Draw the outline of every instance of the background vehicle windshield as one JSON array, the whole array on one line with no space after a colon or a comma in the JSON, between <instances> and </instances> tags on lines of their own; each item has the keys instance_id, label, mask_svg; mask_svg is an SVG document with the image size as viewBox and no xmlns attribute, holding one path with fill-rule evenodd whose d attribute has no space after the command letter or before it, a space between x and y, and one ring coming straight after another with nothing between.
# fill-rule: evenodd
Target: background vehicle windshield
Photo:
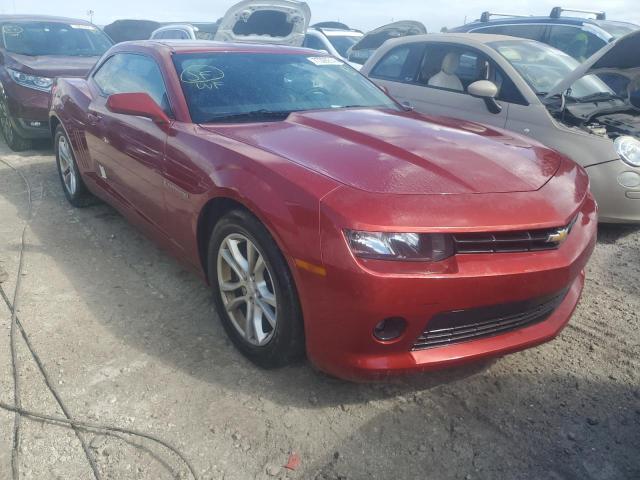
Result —
<instances>
[{"instance_id":1,"label":"background vehicle windshield","mask_svg":"<svg viewBox=\"0 0 640 480\"><path fill-rule=\"evenodd\" d=\"M174 62L194 123L204 123L228 120L232 117L253 113L263 114L323 109L336 109L348 107L364 107L400 109L397 105L371 82L343 62L332 57L294 54L227 53L208 53L178 54L174 56Z\"/></svg>"},{"instance_id":2,"label":"background vehicle windshield","mask_svg":"<svg viewBox=\"0 0 640 480\"><path fill-rule=\"evenodd\" d=\"M602 21L598 23L601 28L614 37L614 39L621 37L640 29L640 26L634 24L621 22L606 21Z\"/></svg>"},{"instance_id":3,"label":"background vehicle windshield","mask_svg":"<svg viewBox=\"0 0 640 480\"><path fill-rule=\"evenodd\" d=\"M346 36L330 35L326 38L328 38L330 42L336 50L341 56L347 58L348 50L359 41L361 37L355 36Z\"/></svg>"},{"instance_id":4,"label":"background vehicle windshield","mask_svg":"<svg viewBox=\"0 0 640 480\"><path fill-rule=\"evenodd\" d=\"M12 22L2 24L1 28L3 45L9 52L32 56L52 55L71 56L101 56L112 44L111 40L99 29L91 25L81 24L70 24L55 22Z\"/></svg>"},{"instance_id":5,"label":"background vehicle windshield","mask_svg":"<svg viewBox=\"0 0 640 480\"><path fill-rule=\"evenodd\" d=\"M500 53L519 73L534 91L538 95L545 95L576 68L580 65L578 61L566 54L544 44L532 41L500 41L491 43L490 46ZM571 88L570 97L576 99L602 94L604 96L615 96L614 92L601 80L596 75L587 75L576 81Z\"/></svg>"}]
</instances>

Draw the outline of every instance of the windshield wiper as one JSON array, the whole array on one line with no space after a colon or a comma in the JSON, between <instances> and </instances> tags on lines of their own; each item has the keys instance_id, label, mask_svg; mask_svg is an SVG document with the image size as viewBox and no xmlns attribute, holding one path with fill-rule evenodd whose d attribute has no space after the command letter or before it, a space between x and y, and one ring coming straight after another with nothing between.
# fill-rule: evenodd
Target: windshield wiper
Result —
<instances>
[{"instance_id":1,"label":"windshield wiper","mask_svg":"<svg viewBox=\"0 0 640 480\"><path fill-rule=\"evenodd\" d=\"M619 96L612 93L604 92L598 92L592 94L581 97L571 97L572 99L581 103L589 102L593 102L613 100L623 100L623 98Z\"/></svg>"},{"instance_id":2,"label":"windshield wiper","mask_svg":"<svg viewBox=\"0 0 640 480\"><path fill-rule=\"evenodd\" d=\"M283 120L296 110L277 111L273 111L265 109L260 109L260 110L222 115L214 117L202 123L213 123L230 122L243 121L266 120Z\"/></svg>"}]
</instances>

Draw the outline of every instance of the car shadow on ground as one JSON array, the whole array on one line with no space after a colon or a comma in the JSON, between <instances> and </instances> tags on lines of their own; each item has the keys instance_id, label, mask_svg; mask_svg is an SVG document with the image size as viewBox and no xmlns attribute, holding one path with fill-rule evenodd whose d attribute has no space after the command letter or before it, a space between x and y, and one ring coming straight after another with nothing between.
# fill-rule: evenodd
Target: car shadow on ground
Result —
<instances>
[{"instance_id":1,"label":"car shadow on ground","mask_svg":"<svg viewBox=\"0 0 640 480\"><path fill-rule=\"evenodd\" d=\"M608 224L600 224L598 230L598 239L599 243L608 244L614 244L628 236L640 231L640 225Z\"/></svg>"},{"instance_id":2,"label":"car shadow on ground","mask_svg":"<svg viewBox=\"0 0 640 480\"><path fill-rule=\"evenodd\" d=\"M135 349L182 370L201 380L244 392L248 395L266 397L279 404L310 408L364 403L368 401L415 394L481 375L491 362L435 372L393 378L373 384L357 384L341 381L318 372L307 362L277 370L264 371L250 363L232 346L215 314L210 290L196 276L154 245L111 207L102 203L83 209L73 209L66 203L52 157L46 156L40 162L21 165L14 158L13 163L30 179L33 187L43 187L42 202L35 201L36 215L31 224L31 234L36 238L29 242L28 251L42 253L54 259L97 320L117 337ZM23 188L17 177L0 191L19 211L22 218L26 218L26 196L22 194Z\"/></svg>"},{"instance_id":3,"label":"car shadow on ground","mask_svg":"<svg viewBox=\"0 0 640 480\"><path fill-rule=\"evenodd\" d=\"M442 479L607 479L640 478L640 460L637 455L640 448L640 390L604 378L578 379L570 375L534 376L508 373L489 383L478 377L467 379L463 385L438 387L434 395L419 395L415 401L379 414L355 431L307 469L308 477L319 480L345 478L354 479L386 479L391 478L414 479L435 478Z\"/></svg>"}]
</instances>

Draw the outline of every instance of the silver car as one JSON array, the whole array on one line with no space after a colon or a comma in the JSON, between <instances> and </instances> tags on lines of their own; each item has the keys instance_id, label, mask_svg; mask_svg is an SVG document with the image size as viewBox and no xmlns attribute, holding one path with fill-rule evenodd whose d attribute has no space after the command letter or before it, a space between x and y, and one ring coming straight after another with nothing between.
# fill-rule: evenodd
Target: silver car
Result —
<instances>
[{"instance_id":1,"label":"silver car","mask_svg":"<svg viewBox=\"0 0 640 480\"><path fill-rule=\"evenodd\" d=\"M539 42L505 36L481 34L437 34L407 37L386 42L363 66L362 73L386 88L393 97L423 113L455 117L507 129L530 137L565 154L587 169L591 180L591 187L600 207L600 221L608 223L640 223L640 100L638 96L640 64L640 32L635 32L609 44L582 64L560 51Z\"/></svg>"}]
</instances>

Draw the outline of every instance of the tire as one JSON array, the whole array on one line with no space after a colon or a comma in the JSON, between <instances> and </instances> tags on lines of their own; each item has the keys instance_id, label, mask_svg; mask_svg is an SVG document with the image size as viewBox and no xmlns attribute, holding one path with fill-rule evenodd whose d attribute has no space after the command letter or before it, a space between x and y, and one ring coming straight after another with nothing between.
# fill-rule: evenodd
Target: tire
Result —
<instances>
[{"instance_id":1,"label":"tire","mask_svg":"<svg viewBox=\"0 0 640 480\"><path fill-rule=\"evenodd\" d=\"M0 129L7 145L8 145L11 150L18 152L30 149L32 146L31 140L22 137L15 127L17 121L11 116L5 99L0 99Z\"/></svg>"},{"instance_id":2,"label":"tire","mask_svg":"<svg viewBox=\"0 0 640 480\"><path fill-rule=\"evenodd\" d=\"M95 199L88 191L80 173L70 142L62 126L58 125L54 137L54 146L56 158L56 163L64 194L71 205L78 208L85 207L94 203Z\"/></svg>"},{"instance_id":3,"label":"tire","mask_svg":"<svg viewBox=\"0 0 640 480\"><path fill-rule=\"evenodd\" d=\"M234 210L222 217L215 226L211 235L208 248L208 273L218 314L227 333L235 345L248 359L263 368L278 368L292 363L304 356L304 332L302 314L294 281L285 259L268 231L254 216L244 210ZM253 280L236 260L238 253L245 261L248 257L249 241L258 252L254 256ZM251 322L246 321L249 303L253 303L251 318L258 319ZM231 267L228 257L235 261L236 268ZM239 297L248 298L250 302L238 300L234 302ZM240 305L230 310L232 303ZM243 279L239 273L244 274L247 280Z\"/></svg>"}]
</instances>

